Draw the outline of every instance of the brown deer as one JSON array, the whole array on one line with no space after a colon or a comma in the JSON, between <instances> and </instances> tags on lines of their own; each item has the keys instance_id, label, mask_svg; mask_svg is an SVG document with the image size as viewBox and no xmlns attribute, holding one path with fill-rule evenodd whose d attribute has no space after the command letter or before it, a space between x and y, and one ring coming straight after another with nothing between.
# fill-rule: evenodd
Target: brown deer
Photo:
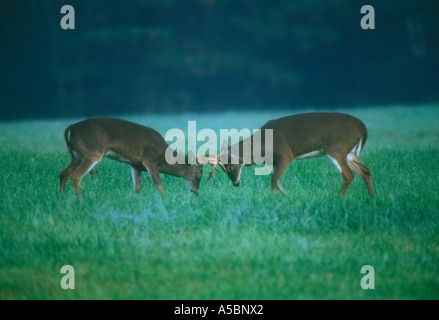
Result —
<instances>
[{"instance_id":1,"label":"brown deer","mask_svg":"<svg viewBox=\"0 0 439 320\"><path fill-rule=\"evenodd\" d=\"M291 161L306 159L327 155L343 176L343 184L339 194L340 196L344 195L354 177L352 170L361 176L365 182L370 196L374 197L371 175L371 170L359 161L358 157L367 140L367 129L362 121L350 115L339 113L304 113L285 117L269 121L260 128L262 137L266 129L272 129L273 139L272 151L268 151L264 144L265 139L261 139L262 143L261 148L262 152L272 152L273 168L271 180L271 189L273 194L277 190L287 195L278 182ZM210 163L213 167L209 177L209 180L218 165L225 171L236 187L240 184L242 166L250 166L255 164L252 154L250 163L244 163L242 151L247 139L239 142L239 154L233 154L233 146L229 147L226 145L221 148L221 154L216 157L209 157L205 159L205 163ZM224 153L229 154L227 163L221 162ZM232 158L238 158L233 165ZM253 140L250 141L253 150ZM251 135L248 139L254 139Z\"/></svg>"},{"instance_id":2,"label":"brown deer","mask_svg":"<svg viewBox=\"0 0 439 320\"><path fill-rule=\"evenodd\" d=\"M59 175L61 192L65 192L66 181L71 177L75 191L79 199L81 198L80 183L84 175L88 173L103 157L130 164L135 194L140 192L142 171L147 171L162 196L164 192L159 172L184 178L191 191L198 195L200 181L202 176L202 164L198 163L191 151L186 157L185 164L168 164L165 155L168 145L161 135L154 129L124 120L112 118L92 118L67 126L64 135L66 144L71 157L71 162Z\"/></svg>"}]
</instances>

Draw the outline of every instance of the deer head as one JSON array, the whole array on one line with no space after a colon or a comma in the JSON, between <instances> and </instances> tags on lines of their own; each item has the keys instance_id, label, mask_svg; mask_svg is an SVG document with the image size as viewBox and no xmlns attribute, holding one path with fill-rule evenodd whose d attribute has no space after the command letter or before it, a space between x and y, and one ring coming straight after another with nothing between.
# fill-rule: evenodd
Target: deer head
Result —
<instances>
[{"instance_id":1,"label":"deer head","mask_svg":"<svg viewBox=\"0 0 439 320\"><path fill-rule=\"evenodd\" d=\"M192 152L193 151L189 151L188 155L186 157L186 163L188 163L184 166L188 166L186 173L184 177L186 183L190 189L193 193L198 194L199 190L200 182L202 177L203 167L204 163L199 161L199 159L195 159L195 157Z\"/></svg>"},{"instance_id":2,"label":"deer head","mask_svg":"<svg viewBox=\"0 0 439 320\"><path fill-rule=\"evenodd\" d=\"M224 141L221 147L221 153L217 156L207 155L199 157L198 160L201 163L208 164L212 165L212 170L208 172L209 176L207 180L210 180L214 172L217 171L218 164L222 169L229 177L233 183L236 187L240 185L242 164L232 164L232 160L238 156L232 154L228 145L226 141ZM227 152L227 161L224 163L220 161L223 160L225 152Z\"/></svg>"}]
</instances>

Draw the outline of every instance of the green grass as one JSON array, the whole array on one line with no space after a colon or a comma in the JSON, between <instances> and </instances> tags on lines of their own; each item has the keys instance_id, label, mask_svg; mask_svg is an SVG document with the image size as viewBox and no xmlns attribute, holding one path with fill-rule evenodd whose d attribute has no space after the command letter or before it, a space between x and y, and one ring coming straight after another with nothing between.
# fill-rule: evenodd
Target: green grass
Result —
<instances>
[{"instance_id":1,"label":"green grass","mask_svg":"<svg viewBox=\"0 0 439 320\"><path fill-rule=\"evenodd\" d=\"M85 177L82 183L83 201L77 202L70 180L65 195L59 195L58 173L70 162L62 137L64 128L78 119L59 121L29 121L0 123L0 299L439 299L439 293L439 122L439 106L344 109L362 119L369 128L369 137L360 159L372 170L376 199L369 198L363 181L357 176L343 198L337 196L343 180L327 157L292 163L280 182L290 197L270 193L270 176L254 176L252 168L244 168L241 187L235 189L225 174L215 174L209 182L203 179L198 197L191 194L182 179L162 175L166 195L162 199L147 175L143 173L141 194L137 196L133 193L129 166L106 159L97 166L98 174ZM288 114L280 111L269 113L230 113L210 115L144 116L125 118L156 128L163 134L169 129L176 127L187 130L187 120L197 120L197 128L259 128L266 120ZM63 290L60 286L62 265L72 265L75 269L75 290ZM363 290L360 285L362 265L372 265L375 269L375 290Z\"/></svg>"}]
</instances>

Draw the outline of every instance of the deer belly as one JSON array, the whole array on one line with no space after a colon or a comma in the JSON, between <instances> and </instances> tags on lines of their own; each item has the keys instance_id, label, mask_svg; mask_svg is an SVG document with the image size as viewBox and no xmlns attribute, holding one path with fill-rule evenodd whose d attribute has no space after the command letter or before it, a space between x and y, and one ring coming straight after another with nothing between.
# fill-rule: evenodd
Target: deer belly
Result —
<instances>
[{"instance_id":1,"label":"deer belly","mask_svg":"<svg viewBox=\"0 0 439 320\"><path fill-rule=\"evenodd\" d=\"M112 150L108 150L105 154L105 158L106 157L110 159L115 160L119 162L122 162L130 164L132 163L131 161L118 154Z\"/></svg>"},{"instance_id":2,"label":"deer belly","mask_svg":"<svg viewBox=\"0 0 439 320\"><path fill-rule=\"evenodd\" d=\"M295 159L299 160L308 159L312 158L319 157L325 154L323 150L318 150L314 151L295 157Z\"/></svg>"}]
</instances>

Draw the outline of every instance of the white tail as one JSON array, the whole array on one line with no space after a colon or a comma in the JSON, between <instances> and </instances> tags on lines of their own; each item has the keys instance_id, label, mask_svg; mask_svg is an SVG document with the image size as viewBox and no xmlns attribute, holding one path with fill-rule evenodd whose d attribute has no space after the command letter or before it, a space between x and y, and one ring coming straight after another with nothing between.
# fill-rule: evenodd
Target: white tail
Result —
<instances>
[{"instance_id":1,"label":"white tail","mask_svg":"<svg viewBox=\"0 0 439 320\"><path fill-rule=\"evenodd\" d=\"M71 162L59 175L61 192L65 192L66 181L71 177L77 196L81 199L80 183L84 175L88 173L103 157L130 164L134 188L137 195L141 190L141 171L147 171L158 190L163 194L163 188L159 172L179 177L183 177L192 191L197 194L202 174L202 165L197 163L192 165L195 161L193 154L189 153L184 164L177 164L171 165L166 162L165 155L168 145L161 135L153 129L120 119L108 118L92 118L74 124L67 127L64 134L66 144L71 157Z\"/></svg>"},{"instance_id":2,"label":"white tail","mask_svg":"<svg viewBox=\"0 0 439 320\"><path fill-rule=\"evenodd\" d=\"M367 129L362 121L350 115L338 113L305 113L268 121L261 129L263 135L265 129L273 129L273 172L271 180L271 188L273 193L277 190L287 195L278 182L286 170L290 162L296 159L301 160L327 155L343 176L343 184L340 192L340 196L344 195L354 176L352 170L359 174L365 182L370 196L374 196L370 170L357 159L367 140ZM215 166L210 175L213 174L216 164L220 164L221 167L228 175L236 187L240 184L241 170L243 165L249 166L255 163L244 164L242 151L245 140L239 143L240 155L231 155L232 147L228 147L229 161L225 163L220 163L220 157L212 158L207 162ZM230 164L230 156L240 157L239 164ZM260 149L265 150L264 144ZM246 139L252 139L252 136Z\"/></svg>"}]
</instances>

